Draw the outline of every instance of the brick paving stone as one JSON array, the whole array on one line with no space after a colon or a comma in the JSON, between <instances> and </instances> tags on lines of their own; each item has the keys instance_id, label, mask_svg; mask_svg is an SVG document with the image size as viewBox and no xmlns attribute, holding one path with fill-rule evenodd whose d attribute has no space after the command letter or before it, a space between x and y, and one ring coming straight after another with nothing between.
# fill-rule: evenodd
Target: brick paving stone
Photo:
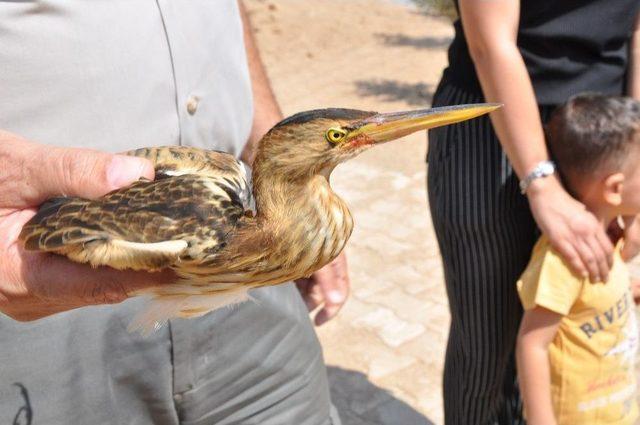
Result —
<instances>
[{"instance_id":1,"label":"brick paving stone","mask_svg":"<svg viewBox=\"0 0 640 425\"><path fill-rule=\"evenodd\" d=\"M404 343L416 337L425 331L425 326L421 324L400 319L394 311L388 308L381 307L372 308L370 312L360 317L353 322L353 327L363 327L373 330L382 340L386 344L391 347L398 347Z\"/></svg>"},{"instance_id":2,"label":"brick paving stone","mask_svg":"<svg viewBox=\"0 0 640 425\"><path fill-rule=\"evenodd\" d=\"M390 308L401 320L405 320L411 322L424 322L428 317L429 310L429 305L421 300L408 294L400 288L396 288L383 292L375 293L365 300L370 303L374 303L384 307ZM404 279L402 275L398 275L398 279Z\"/></svg>"},{"instance_id":3,"label":"brick paving stone","mask_svg":"<svg viewBox=\"0 0 640 425\"><path fill-rule=\"evenodd\" d=\"M412 365L417 362L417 359L411 356L400 355L394 352L392 352L387 355L376 357L369 362L368 369L368 376L372 379L378 379L386 377Z\"/></svg>"}]
</instances>

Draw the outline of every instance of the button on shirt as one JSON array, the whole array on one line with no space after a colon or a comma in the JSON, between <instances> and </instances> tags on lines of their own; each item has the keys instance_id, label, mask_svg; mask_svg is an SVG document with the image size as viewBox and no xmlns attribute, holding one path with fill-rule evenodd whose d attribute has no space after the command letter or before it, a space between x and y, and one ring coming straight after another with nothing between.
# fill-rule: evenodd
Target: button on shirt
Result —
<instances>
[{"instance_id":1,"label":"button on shirt","mask_svg":"<svg viewBox=\"0 0 640 425\"><path fill-rule=\"evenodd\" d=\"M205 1L146 1L112 0L88 2L31 1L23 2L0 2L0 97L0 124L2 128L39 142L70 146L89 146L112 151L122 151L141 146L176 144L213 148L239 154L250 132L252 117L251 89L242 37L241 24L236 2L227 0Z\"/></svg>"},{"instance_id":2,"label":"button on shirt","mask_svg":"<svg viewBox=\"0 0 640 425\"><path fill-rule=\"evenodd\" d=\"M191 320L175 320L146 338L125 329L144 301L137 298L118 305L83 308L30 323L18 323L0 314L0 424L17 420L50 425L63 424L330 424L327 380L319 344L296 289L290 284L251 292L257 300ZM0 1L0 128L41 143L93 148L116 152L143 146L179 144L216 149L239 154L250 132L252 118L250 85L237 2L233 0L103 0L71 1Z\"/></svg>"}]
</instances>

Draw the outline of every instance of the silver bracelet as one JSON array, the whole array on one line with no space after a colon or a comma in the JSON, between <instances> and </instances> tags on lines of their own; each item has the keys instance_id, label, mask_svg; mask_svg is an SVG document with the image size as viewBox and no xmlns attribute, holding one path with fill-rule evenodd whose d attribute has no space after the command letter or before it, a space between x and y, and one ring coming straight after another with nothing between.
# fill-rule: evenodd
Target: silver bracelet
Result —
<instances>
[{"instance_id":1,"label":"silver bracelet","mask_svg":"<svg viewBox=\"0 0 640 425\"><path fill-rule=\"evenodd\" d=\"M522 194L525 194L527 190L533 181L539 178L543 178L554 174L556 169L555 163L551 161L547 160L538 163L535 167L525 178L521 180L519 184L520 188Z\"/></svg>"}]
</instances>

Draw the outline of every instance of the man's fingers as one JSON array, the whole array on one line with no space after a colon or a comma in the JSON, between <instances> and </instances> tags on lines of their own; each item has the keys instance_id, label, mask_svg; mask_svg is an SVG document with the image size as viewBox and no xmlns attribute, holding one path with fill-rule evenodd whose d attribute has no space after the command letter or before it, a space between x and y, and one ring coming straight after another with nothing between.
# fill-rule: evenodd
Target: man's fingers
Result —
<instances>
[{"instance_id":1,"label":"man's fingers","mask_svg":"<svg viewBox=\"0 0 640 425\"><path fill-rule=\"evenodd\" d=\"M0 161L4 167L0 169L0 182L4 190L0 194L0 202L3 208L21 209L38 206L49 198L63 195L93 198L129 184L143 177L154 179L154 170L150 161L140 158L115 155L88 149L54 147L31 142L11 133L0 131Z\"/></svg>"},{"instance_id":2,"label":"man's fingers","mask_svg":"<svg viewBox=\"0 0 640 425\"><path fill-rule=\"evenodd\" d=\"M321 325L334 317L342 307L346 301L349 293L349 284L348 269L345 255L341 254L332 262L314 274L314 278L317 286L323 294L324 302L324 306L316 316L315 321L316 325Z\"/></svg>"},{"instance_id":3,"label":"man's fingers","mask_svg":"<svg viewBox=\"0 0 640 425\"><path fill-rule=\"evenodd\" d=\"M295 281L295 283L304 301L309 312L313 311L324 302L322 294L317 286L311 278L303 278Z\"/></svg>"},{"instance_id":4,"label":"man's fingers","mask_svg":"<svg viewBox=\"0 0 640 425\"><path fill-rule=\"evenodd\" d=\"M350 283L349 284L348 269L345 254L340 254L337 258L316 272L309 278L299 279L295 282L310 312L314 310L321 305L324 307L316 314L315 321L316 325L321 325L335 316L344 304L348 296Z\"/></svg>"},{"instance_id":5,"label":"man's fingers","mask_svg":"<svg viewBox=\"0 0 640 425\"><path fill-rule=\"evenodd\" d=\"M308 311L312 311L325 303L325 296L320 287L315 282L313 279L310 279L310 283L308 289L307 296L305 301L307 305Z\"/></svg>"},{"instance_id":6,"label":"man's fingers","mask_svg":"<svg viewBox=\"0 0 640 425\"><path fill-rule=\"evenodd\" d=\"M17 238L22 226L34 214L34 210L19 210L5 216L0 222L0 233L5 237L0 240L0 280L3 284L0 288L0 311L17 320L33 320L56 313L88 305L120 302L142 289L174 282L176 278L172 271L154 273L127 271L120 271L106 267L93 268L87 265L75 263L61 256L25 251Z\"/></svg>"},{"instance_id":7,"label":"man's fingers","mask_svg":"<svg viewBox=\"0 0 640 425\"><path fill-rule=\"evenodd\" d=\"M318 284L315 286L318 286L323 296L325 303L325 309L330 309L332 310L342 305L346 300L348 293L348 285L346 285L345 276L338 272L337 274L335 270L329 270L323 271L316 277Z\"/></svg>"},{"instance_id":8,"label":"man's fingers","mask_svg":"<svg viewBox=\"0 0 640 425\"><path fill-rule=\"evenodd\" d=\"M154 273L127 271L120 271L107 267L92 268L87 265L78 264L58 256L22 251L20 269L17 273L23 285L16 294L6 293L11 302L7 303L8 309L17 309L18 313L12 314L11 310L4 312L19 320L31 320L51 314L54 310L63 311L87 305L108 304L118 303L128 298L133 292L146 288L170 283L175 280L175 275L170 270ZM31 305L31 315L25 307L25 303ZM42 306L53 311L42 310Z\"/></svg>"},{"instance_id":9,"label":"man's fingers","mask_svg":"<svg viewBox=\"0 0 640 425\"><path fill-rule=\"evenodd\" d=\"M22 277L27 286L32 285L40 296L50 299L76 299L82 303L99 304L116 303L126 300L133 292L143 289L168 283L175 279L175 275L171 271L152 273L141 271L121 271L106 267L93 268L87 265L75 263L59 256L27 252L27 260L22 267Z\"/></svg>"},{"instance_id":10,"label":"man's fingers","mask_svg":"<svg viewBox=\"0 0 640 425\"><path fill-rule=\"evenodd\" d=\"M302 278L300 279L294 281L294 282L303 299L306 298L307 292L308 292L309 280L308 278Z\"/></svg>"},{"instance_id":11,"label":"man's fingers","mask_svg":"<svg viewBox=\"0 0 640 425\"><path fill-rule=\"evenodd\" d=\"M50 197L65 195L88 197L96 197L128 184L142 177L154 178L153 165L145 159L116 156L111 154L87 149L54 147L33 143L11 133L0 131L0 157L3 167L0 171L0 182L4 190L0 195L0 202L4 208L22 209L37 206Z\"/></svg>"}]
</instances>

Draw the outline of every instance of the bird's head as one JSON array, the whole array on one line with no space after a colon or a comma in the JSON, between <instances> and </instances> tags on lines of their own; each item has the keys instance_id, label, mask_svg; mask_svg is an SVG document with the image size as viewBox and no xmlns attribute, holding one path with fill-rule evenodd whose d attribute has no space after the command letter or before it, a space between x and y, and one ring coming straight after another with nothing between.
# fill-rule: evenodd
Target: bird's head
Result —
<instances>
[{"instance_id":1,"label":"bird's head","mask_svg":"<svg viewBox=\"0 0 640 425\"><path fill-rule=\"evenodd\" d=\"M268 171L271 176L279 175L291 180L321 174L328 176L336 165L351 158L370 147L405 136L414 132L467 120L491 112L502 105L496 104L476 104L445 107L393 113L379 113L359 110L331 108L302 112L285 119L273 127L261 140L254 165L256 172L261 174Z\"/></svg>"}]
</instances>

